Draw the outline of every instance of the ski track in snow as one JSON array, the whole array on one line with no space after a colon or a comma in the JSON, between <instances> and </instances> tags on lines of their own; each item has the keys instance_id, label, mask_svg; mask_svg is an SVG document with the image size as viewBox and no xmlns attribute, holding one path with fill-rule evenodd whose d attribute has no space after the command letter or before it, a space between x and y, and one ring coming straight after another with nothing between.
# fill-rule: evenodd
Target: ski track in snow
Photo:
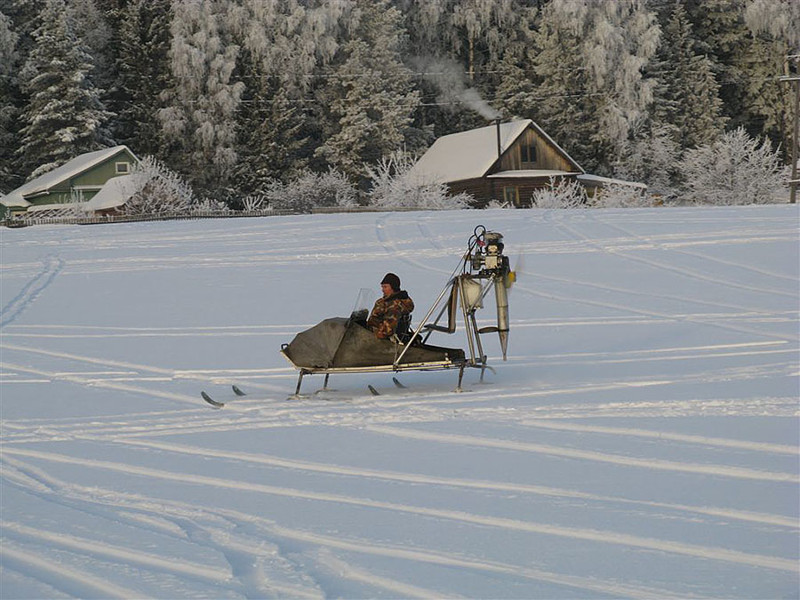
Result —
<instances>
[{"instance_id":1,"label":"ski track in snow","mask_svg":"<svg viewBox=\"0 0 800 600\"><path fill-rule=\"evenodd\" d=\"M614 467L635 478L645 473L711 486L713 480L739 486L799 486L798 467L779 468L798 455L797 445L713 432L686 433L664 421L639 427L630 419L679 419L729 416L798 419L797 397L786 393L746 391L739 397L647 397L652 390L789 380L798 378L797 311L785 304L796 297L797 278L772 268L703 254L704 247L797 241L797 230L776 221L728 230L711 227L705 234L675 233L643 235L624 219L596 211L570 215L544 210L525 219L570 239L527 242L540 263L549 255L602 254L698 284L771 297L782 309L714 297L689 297L541 272L525 272L511 297L514 336L527 331L598 330L619 326L659 327L673 322L713 327L727 336L701 344L667 339L642 348L514 353L501 368L513 378L464 392L398 390L373 398L349 382L341 393L286 402L296 373L276 360L261 368L177 368L86 351L63 349L78 341L103 344L180 340L287 338L313 323L276 323L161 327L27 322L19 317L35 313L34 301L58 277L180 270L332 265L364 255L364 241L331 245L336 226L298 253L274 243L243 258L242 253L270 238L260 224L213 238L227 252L179 252L183 245L204 243L203 233L141 234L107 244L117 250L144 242L178 251L149 258L117 256L97 261L50 256L45 261L4 264L5 276L30 279L0 313L3 330L0 384L20 387L52 385L76 395L94 389L147 402L123 414L2 419L2 489L92 517L92 521L139 530L218 555L216 564L120 543L89 531L19 519L19 511L2 516L1 572L74 597L143 597L161 588L174 595L322 598L343 593L397 597L468 597L472 590L410 576L416 565L559 590L566 597L741 597L735 589L714 581L626 578L614 571L551 566L500 552L420 546L412 537L366 537L363 529L339 531L283 524L258 510L205 504L203 491L257 496L260 504L283 498L323 510L379 511L387 521L412 516L448 528L527 536L533 548L554 539L604 553L622 548L660 557L747 569L772 581L797 582L798 558L772 543L773 552L748 548L746 538L729 548L714 540L704 544L661 528L639 534L617 526L614 520L592 527L514 516L471 505L449 508L428 501L431 490L457 490L472 502L488 494L502 506L518 497L609 513L631 510L647 520L699 521L720 532L730 522L759 535L798 536L797 514L737 507L723 499L680 502L622 488L615 495L590 491L578 481L569 486L520 481L500 470L491 478L428 473L406 461L406 469L350 464L332 456L321 461L278 451L226 449L224 435L322 429L403 442L405 447L521 455L536 461L555 459L586 469ZM436 279L449 274L440 258L456 260L466 247L463 232L453 233L428 214L399 213L374 217L375 245L367 245L371 260L392 259ZM616 313L611 316L513 316L519 296ZM251 393L214 412L197 397L200 387L238 383ZM514 375L567 367L580 371L601 366L611 370L571 382L530 379ZM369 492L388 486L425 490L418 501L380 499ZM256 468L298 475L294 486L238 476ZM645 441L666 455L639 455L603 448L601 439L623 442L633 451ZM720 276L668 260L679 255L719 266ZM113 577L114 569L140 569L155 587L137 587L137 579ZM236 465L208 474L179 468L186 462ZM728 276L735 271L773 280L774 287L753 286ZM523 441L503 436L503 427L525 428L531 435ZM303 231L304 220L286 219L286 240ZM658 300L683 301L685 313L652 306ZM324 488L332 480L364 482L368 487ZM176 491L187 487L201 491L195 502ZM516 223L505 232L507 245L513 248ZM99 458L84 451L94 446L109 449ZM593 237L600 228L616 231L616 237ZM150 482L142 489L119 485L124 481ZM165 457L164 467L151 465L152 455ZM103 245L86 236L70 243ZM370 220L362 216L352 230L361 231ZM686 367L663 372L670 363ZM669 454L689 447L691 454Z\"/></svg>"},{"instance_id":2,"label":"ski track in snow","mask_svg":"<svg viewBox=\"0 0 800 600\"><path fill-rule=\"evenodd\" d=\"M188 474L107 461L74 458L62 455L19 449L7 450L7 454L38 459L63 464L78 465L91 469L110 470L133 476L166 480L170 482L223 488L229 490L288 497L300 500L311 500L316 502L345 504L456 521L482 526L575 539L603 544L620 545L703 558L789 572L797 572L797 564L795 560L745 553L731 550L645 537L608 531L559 526L543 523L475 514L462 511L447 510L373 500L354 496L288 488L228 479Z\"/></svg>"},{"instance_id":3,"label":"ski track in snow","mask_svg":"<svg viewBox=\"0 0 800 600\"><path fill-rule=\"evenodd\" d=\"M12 323L44 290L50 286L55 279L64 268L64 264L62 260L55 257L49 256L44 261L40 270L22 289L19 293L0 310L0 328Z\"/></svg>"},{"instance_id":4,"label":"ski track in snow","mask_svg":"<svg viewBox=\"0 0 800 600\"><path fill-rule=\"evenodd\" d=\"M96 546L73 536L56 536L50 532L13 523L1 523L3 529L29 539L43 540L111 559L118 556L143 566L158 565L159 571L190 572L194 578L220 582L233 575L238 563L252 566L244 578L257 597L270 596L277 592L280 597L321 598L326 596L316 582L298 571L290 553L281 552L283 546L301 544L312 549L305 554L315 555L322 566L329 567L334 562L345 565L329 551L336 549L358 554L385 557L398 560L492 574L512 575L517 578L549 582L577 590L635 598L664 598L672 595L666 590L580 577L521 566L471 558L468 553L441 553L413 547L374 543L368 540L326 535L281 526L270 520L220 507L212 508L149 497L138 494L122 494L95 487L91 488L67 483L41 470L12 459L13 467L38 485L38 496L55 498L56 502L76 505L100 519L111 518L134 523L182 539L189 537L229 558L238 554L238 558L232 561L230 570L210 569L198 574L201 565L177 565L161 564L162 556L132 552L121 547ZM415 594L426 592L417 586L388 580L349 565L345 575L397 593L399 587L404 587L403 597L413 590ZM253 573L252 565L263 565L258 573ZM427 597L439 595L428 589Z\"/></svg>"}]
</instances>

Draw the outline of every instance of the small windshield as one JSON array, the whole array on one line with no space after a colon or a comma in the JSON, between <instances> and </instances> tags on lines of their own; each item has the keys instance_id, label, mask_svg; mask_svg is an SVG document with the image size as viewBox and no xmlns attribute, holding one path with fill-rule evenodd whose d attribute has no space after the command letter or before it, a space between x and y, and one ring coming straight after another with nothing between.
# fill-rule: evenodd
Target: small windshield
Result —
<instances>
[{"instance_id":1,"label":"small windshield","mask_svg":"<svg viewBox=\"0 0 800 600\"><path fill-rule=\"evenodd\" d=\"M352 315L354 316L358 314L359 318L363 315L365 321L375 301L376 292L370 288L361 288L358 294L353 308Z\"/></svg>"}]
</instances>

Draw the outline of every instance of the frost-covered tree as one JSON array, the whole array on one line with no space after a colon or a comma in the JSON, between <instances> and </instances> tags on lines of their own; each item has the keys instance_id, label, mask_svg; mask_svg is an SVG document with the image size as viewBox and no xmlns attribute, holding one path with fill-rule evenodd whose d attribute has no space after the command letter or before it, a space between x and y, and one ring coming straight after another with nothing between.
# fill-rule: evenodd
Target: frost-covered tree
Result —
<instances>
[{"instance_id":1,"label":"frost-covered tree","mask_svg":"<svg viewBox=\"0 0 800 600\"><path fill-rule=\"evenodd\" d=\"M130 176L134 184L132 197L127 201L122 210L124 214L135 216L154 216L166 214L188 214L197 203L191 186L179 175L152 156L146 156L134 168Z\"/></svg>"},{"instance_id":2,"label":"frost-covered tree","mask_svg":"<svg viewBox=\"0 0 800 600\"><path fill-rule=\"evenodd\" d=\"M766 204L778 201L783 187L782 167L777 153L772 149L768 140L761 141L750 137L742 127L724 134L715 142L687 151L679 166L684 180L685 200L693 203L723 205Z\"/></svg>"},{"instance_id":3,"label":"frost-covered tree","mask_svg":"<svg viewBox=\"0 0 800 600\"><path fill-rule=\"evenodd\" d=\"M10 18L0 12L0 194L16 187L17 179L14 174L14 155L13 151L16 145L16 121L18 110L14 100L16 89L14 74L18 68L19 58L17 47L19 37L12 29L12 24Z\"/></svg>"},{"instance_id":4,"label":"frost-covered tree","mask_svg":"<svg viewBox=\"0 0 800 600\"><path fill-rule=\"evenodd\" d=\"M534 61L534 68L539 81L534 94L534 118L585 168L594 171L600 166L602 160L612 152L611 144L600 132L597 116L601 109L603 96L594 89L583 60L581 30L570 25L571 21L554 7L544 15L536 35L536 55Z\"/></svg>"},{"instance_id":5,"label":"frost-covered tree","mask_svg":"<svg viewBox=\"0 0 800 600\"><path fill-rule=\"evenodd\" d=\"M239 47L233 43L228 22L229 3L225 0L175 0L171 27L172 41L170 50L171 80L162 97L166 107L157 112L162 124L168 163L187 175L194 184L204 191L223 188L228 184L237 158L235 147L236 137L236 115L245 84L233 79Z\"/></svg>"},{"instance_id":6,"label":"frost-covered tree","mask_svg":"<svg viewBox=\"0 0 800 600\"><path fill-rule=\"evenodd\" d=\"M571 154L586 167L606 173L622 153L630 137L647 117L653 98L654 82L644 77L644 69L656 53L660 37L660 29L653 13L648 10L644 0L619 0L615 2L585 2L581 0L553 0L543 8L538 45L541 51L536 64L536 72L543 82L542 92L550 98L550 102L543 103L538 113L547 130L566 145ZM595 133L589 142L585 137L576 140L572 127L559 112L576 111L581 124L590 127ZM573 149L572 144L576 142L584 146Z\"/></svg>"},{"instance_id":7,"label":"frost-covered tree","mask_svg":"<svg viewBox=\"0 0 800 600\"><path fill-rule=\"evenodd\" d=\"M327 107L324 117L327 123L324 141L315 153L355 180L363 176L363 163L376 163L382 157L401 148L411 127L413 115L420 101L419 92L414 89L411 72L401 61L400 53L403 36L402 23L399 12L384 1L356 0L357 10L353 11L351 37L341 48L326 87L320 95L320 106Z\"/></svg>"},{"instance_id":8,"label":"frost-covered tree","mask_svg":"<svg viewBox=\"0 0 800 600\"><path fill-rule=\"evenodd\" d=\"M409 60L416 70L425 74L418 84L426 102L420 113L422 126L432 125L437 135L484 125L487 119L495 118L494 112L505 106L504 98L513 94L519 102L521 97L516 85L526 86L529 78L526 72L521 79L515 67L524 67L528 64L532 29L537 10L526 0L401 0L395 3L403 10L409 38ZM517 102L512 114L527 115L529 111Z\"/></svg>"},{"instance_id":9,"label":"frost-covered tree","mask_svg":"<svg viewBox=\"0 0 800 600\"><path fill-rule=\"evenodd\" d=\"M231 11L230 22L242 51L238 63L239 73L246 86L242 99L242 106L237 114L239 138L237 149L240 159L236 169L237 182L249 193L257 194L273 179L289 180L295 178L309 166L309 157L320 138L311 99L314 76L330 62L339 46L340 37L352 6L351 2L329 2L288 0L266 3L260 0L243 0Z\"/></svg>"},{"instance_id":10,"label":"frost-covered tree","mask_svg":"<svg viewBox=\"0 0 800 600\"><path fill-rule=\"evenodd\" d=\"M410 173L414 161L406 152L396 152L382 158L376 165L367 165L367 171L372 185L369 195L369 205L386 209L411 208L426 210L447 210L468 208L475 198L465 193L450 195L446 184L420 180Z\"/></svg>"},{"instance_id":11,"label":"frost-covered tree","mask_svg":"<svg viewBox=\"0 0 800 600\"><path fill-rule=\"evenodd\" d=\"M748 102L744 96L744 89L747 78L753 75L743 68L747 62L746 57L749 52L749 41L743 15L745 6L750 0L683 0L682 4L685 8L693 30L698 52L710 59L715 78L720 87L719 96L722 102L722 114L729 119L728 127L749 126L750 115L747 106Z\"/></svg>"},{"instance_id":12,"label":"frost-covered tree","mask_svg":"<svg viewBox=\"0 0 800 600\"><path fill-rule=\"evenodd\" d=\"M162 105L159 93L167 87L170 69L168 54L171 42L170 26L171 0L132 0L122 11L120 20L118 58L119 68L117 98L120 108L117 123L117 136L120 142L125 143L142 155L163 156L161 150L161 124L157 115Z\"/></svg>"},{"instance_id":13,"label":"frost-covered tree","mask_svg":"<svg viewBox=\"0 0 800 600\"><path fill-rule=\"evenodd\" d=\"M707 57L698 53L690 22L682 4L676 2L664 32L656 66L653 70L659 81L656 92L655 112L659 123L674 126L674 137L680 148L690 148L711 142L724 130L725 118L721 115L722 103L719 97L719 86L716 82L711 63Z\"/></svg>"},{"instance_id":14,"label":"frost-covered tree","mask_svg":"<svg viewBox=\"0 0 800 600\"><path fill-rule=\"evenodd\" d=\"M794 85L776 81L775 74L798 76L800 61L787 59L789 55L800 55L800 3L790 0L752 0L745 8L744 20L752 37L752 43L748 45L749 51L739 66L746 72L744 94L748 110L761 124L761 133L782 146L787 163L791 161L791 148L793 143L792 120L792 107L795 90Z\"/></svg>"},{"instance_id":15,"label":"frost-covered tree","mask_svg":"<svg viewBox=\"0 0 800 600\"><path fill-rule=\"evenodd\" d=\"M90 76L93 66L91 56L85 51L82 40L77 36L71 15L63 0L47 0L41 15L41 25L32 33L36 43L21 72L22 91L27 94L27 102L21 114L23 125L18 153L24 168L34 170L31 177L45 172L84 152L93 151L113 143L106 128L110 115L100 100L101 91L94 86Z\"/></svg>"},{"instance_id":16,"label":"frost-covered tree","mask_svg":"<svg viewBox=\"0 0 800 600\"><path fill-rule=\"evenodd\" d=\"M317 207L350 207L356 205L356 190L344 174L334 169L330 169L324 173L317 173L307 170L292 181L284 182L274 179L267 187L265 194L266 198L273 209L306 213Z\"/></svg>"},{"instance_id":17,"label":"frost-covered tree","mask_svg":"<svg viewBox=\"0 0 800 600\"><path fill-rule=\"evenodd\" d=\"M614 176L629 181L646 183L651 194L667 198L674 196L678 170L678 161L682 151L674 139L674 131L672 127L662 125L646 132L637 132L634 138L626 148L624 153L614 170Z\"/></svg>"},{"instance_id":18,"label":"frost-covered tree","mask_svg":"<svg viewBox=\"0 0 800 600\"><path fill-rule=\"evenodd\" d=\"M82 41L88 54L92 57L93 68L90 77L94 85L106 94L114 87L115 69L112 53L111 42L113 33L110 25L102 12L98 7L95 0L69 0L67 7L71 14L76 34ZM107 104L107 99L103 96L102 100Z\"/></svg>"},{"instance_id":19,"label":"frost-covered tree","mask_svg":"<svg viewBox=\"0 0 800 600\"><path fill-rule=\"evenodd\" d=\"M599 208L636 208L652 206L652 198L647 192L646 188L642 188L629 185L615 184L611 184L597 190L591 200L592 207Z\"/></svg>"},{"instance_id":20,"label":"frost-covered tree","mask_svg":"<svg viewBox=\"0 0 800 600\"><path fill-rule=\"evenodd\" d=\"M550 177L548 186L534 190L531 200L534 208L550 209L557 208L586 208L588 201L588 197L585 189L580 183L573 179Z\"/></svg>"}]
</instances>

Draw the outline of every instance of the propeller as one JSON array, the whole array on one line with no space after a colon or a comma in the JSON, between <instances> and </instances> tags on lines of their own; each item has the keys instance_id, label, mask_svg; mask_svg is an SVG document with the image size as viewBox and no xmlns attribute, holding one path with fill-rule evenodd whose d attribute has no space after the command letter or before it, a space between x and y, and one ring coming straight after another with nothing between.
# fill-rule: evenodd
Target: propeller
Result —
<instances>
[{"instance_id":1,"label":"propeller","mask_svg":"<svg viewBox=\"0 0 800 600\"><path fill-rule=\"evenodd\" d=\"M524 256L521 252L517 257L513 268L506 274L504 282L506 289L510 292L514 284L524 273Z\"/></svg>"}]
</instances>

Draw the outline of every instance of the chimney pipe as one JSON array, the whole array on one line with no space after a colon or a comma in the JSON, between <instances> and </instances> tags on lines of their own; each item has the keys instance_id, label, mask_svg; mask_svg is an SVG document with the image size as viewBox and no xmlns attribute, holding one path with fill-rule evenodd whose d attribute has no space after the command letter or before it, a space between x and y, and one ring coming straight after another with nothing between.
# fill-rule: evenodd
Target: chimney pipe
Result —
<instances>
[{"instance_id":1,"label":"chimney pipe","mask_svg":"<svg viewBox=\"0 0 800 600\"><path fill-rule=\"evenodd\" d=\"M497 145L498 163L502 155L501 138L501 132L500 127L501 119L499 118L495 120L496 125Z\"/></svg>"}]
</instances>

